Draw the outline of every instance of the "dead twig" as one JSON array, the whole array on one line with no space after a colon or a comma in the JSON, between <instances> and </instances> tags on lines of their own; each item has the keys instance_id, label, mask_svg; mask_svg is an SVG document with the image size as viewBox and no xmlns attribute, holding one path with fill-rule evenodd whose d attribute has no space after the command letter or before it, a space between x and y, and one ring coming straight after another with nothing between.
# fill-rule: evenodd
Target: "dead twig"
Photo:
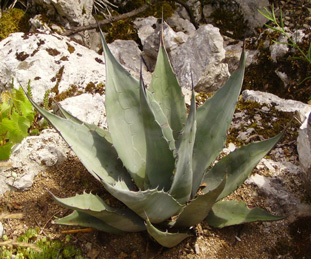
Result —
<instances>
[{"instance_id":1,"label":"dead twig","mask_svg":"<svg viewBox=\"0 0 311 259\"><path fill-rule=\"evenodd\" d=\"M81 233L81 232L84 233L92 232L95 230L91 228L85 228L83 229L75 229L63 231L60 233L64 234L68 234Z\"/></svg>"},{"instance_id":2,"label":"dead twig","mask_svg":"<svg viewBox=\"0 0 311 259\"><path fill-rule=\"evenodd\" d=\"M1 214L0 215L0 220L3 219L19 219L23 218L23 213L3 213Z\"/></svg>"},{"instance_id":3,"label":"dead twig","mask_svg":"<svg viewBox=\"0 0 311 259\"><path fill-rule=\"evenodd\" d=\"M61 34L65 36L69 36L71 35L82 31L95 29L99 27L98 26L107 24L132 17L142 12L143 12L149 8L153 1L150 1L150 3L147 3L142 6L139 8L134 10L120 15L114 16L113 16L110 18L100 21L97 22L99 23L84 26L80 26L72 29L67 30L67 31Z\"/></svg>"}]
</instances>

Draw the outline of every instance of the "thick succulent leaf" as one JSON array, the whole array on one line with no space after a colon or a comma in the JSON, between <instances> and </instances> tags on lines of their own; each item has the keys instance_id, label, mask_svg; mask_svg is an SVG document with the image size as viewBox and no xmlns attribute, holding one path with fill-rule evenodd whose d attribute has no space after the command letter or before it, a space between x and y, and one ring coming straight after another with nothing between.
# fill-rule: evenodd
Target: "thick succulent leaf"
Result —
<instances>
[{"instance_id":1,"label":"thick succulent leaf","mask_svg":"<svg viewBox=\"0 0 311 259\"><path fill-rule=\"evenodd\" d=\"M196 139L193 152L193 185L192 196L194 196L199 187L203 175L206 170L217 157L223 148L227 137L227 131L230 125L235 108L242 85L244 76L245 62L245 53L243 52L241 56L240 67L237 71L234 72L222 88L217 91L214 96L206 101L205 104L198 108L197 113L197 126Z\"/></svg>"},{"instance_id":2,"label":"thick succulent leaf","mask_svg":"<svg viewBox=\"0 0 311 259\"><path fill-rule=\"evenodd\" d=\"M188 237L192 236L191 235L187 233L169 233L168 231L164 232L158 229L154 226L153 226L148 218L146 220L146 225L147 231L151 237L152 236L160 245L170 248L173 247L177 245L181 242Z\"/></svg>"},{"instance_id":3,"label":"thick succulent leaf","mask_svg":"<svg viewBox=\"0 0 311 259\"><path fill-rule=\"evenodd\" d=\"M177 156L176 171L174 175L173 182L170 190L170 194L182 204L186 203L189 199L191 195L193 177L192 179L192 154L195 137L196 129L196 108L194 91L192 89L192 96L190 112L184 129L178 143L177 152Z\"/></svg>"},{"instance_id":4,"label":"thick succulent leaf","mask_svg":"<svg viewBox=\"0 0 311 259\"><path fill-rule=\"evenodd\" d=\"M252 143L235 150L225 157L220 160L213 168L204 175L203 181L206 185L206 188L202 190L205 192L215 188L224 177L227 173L228 177L225 188L219 196L217 200L219 200L229 195L241 185L247 178L251 173L253 169L258 163L273 147L279 140L282 137L283 133L281 133L274 137L264 141Z\"/></svg>"},{"instance_id":5,"label":"thick succulent leaf","mask_svg":"<svg viewBox=\"0 0 311 259\"><path fill-rule=\"evenodd\" d=\"M276 216L272 215L264 210L259 208L249 209L244 202L234 201L218 201L212 208L207 218L205 219L209 225L214 227L221 228L228 226L240 224L257 221L271 221L280 220L285 217Z\"/></svg>"},{"instance_id":6,"label":"thick succulent leaf","mask_svg":"<svg viewBox=\"0 0 311 259\"><path fill-rule=\"evenodd\" d=\"M63 206L77 211L85 213L94 217L115 228L123 231L132 232L136 232L145 230L144 221L133 212L127 208L118 209L108 206L99 196L91 194L84 193L84 194L73 196L75 197L63 198L58 198L53 195L54 200Z\"/></svg>"},{"instance_id":7,"label":"thick succulent leaf","mask_svg":"<svg viewBox=\"0 0 311 259\"><path fill-rule=\"evenodd\" d=\"M129 188L134 188L130 177L123 166L121 161L118 159L118 155L112 145L103 137L96 132L91 130L86 126L67 119L61 118L45 110L39 106L28 97L31 102L41 115L47 119L59 133L74 151L88 171L97 179L104 181L107 183L112 184L121 179L126 182L126 183Z\"/></svg>"},{"instance_id":8,"label":"thick succulent leaf","mask_svg":"<svg viewBox=\"0 0 311 259\"><path fill-rule=\"evenodd\" d=\"M113 56L106 43L102 32L100 31L102 38L103 47L105 55L106 67L106 108L108 128L112 139L113 144L118 153L118 154L124 165L128 170L136 184L141 190L144 186L146 163L146 144L144 128L140 107L140 103L139 82L130 75Z\"/></svg>"},{"instance_id":9,"label":"thick succulent leaf","mask_svg":"<svg viewBox=\"0 0 311 259\"><path fill-rule=\"evenodd\" d=\"M198 195L194 200L190 201L190 203L185 206L183 210L178 217L174 225L174 227L188 227L193 226L199 223L205 219L209 213L212 207L215 203L217 198L224 188L226 183L226 179L224 179L215 189L210 191L205 194L201 195Z\"/></svg>"},{"instance_id":10,"label":"thick succulent leaf","mask_svg":"<svg viewBox=\"0 0 311 259\"><path fill-rule=\"evenodd\" d=\"M185 122L186 122L186 109L183 95L175 74L174 73L170 64L167 53L162 43L158 54L156 65L149 88L151 92L153 92L155 100L160 104L164 113L168 119L168 122L173 131L174 136L175 140L177 140Z\"/></svg>"},{"instance_id":11,"label":"thick succulent leaf","mask_svg":"<svg viewBox=\"0 0 311 259\"><path fill-rule=\"evenodd\" d=\"M113 186L103 183L106 189L109 193L122 202L142 218L146 220L146 213L149 217L151 222L156 223L160 223L166 220L175 215L179 214L183 207L179 202L174 199L171 195L163 191L158 191L157 189L142 191L135 192L124 189L118 185Z\"/></svg>"},{"instance_id":12,"label":"thick succulent leaf","mask_svg":"<svg viewBox=\"0 0 311 259\"><path fill-rule=\"evenodd\" d=\"M78 226L95 229L109 233L117 234L122 233L122 231L118 229L112 227L106 224L102 221L92 216L82 212L75 211L69 215L55 221L58 224L63 225Z\"/></svg>"},{"instance_id":13,"label":"thick succulent leaf","mask_svg":"<svg viewBox=\"0 0 311 259\"><path fill-rule=\"evenodd\" d=\"M154 114L155 118L155 119L161 127L163 136L169 144L169 148L173 151L174 156L176 155L176 151L175 140L173 134L173 132L168 122L168 120L161 107L157 101L155 100L153 94L149 92L151 91L146 90L147 95L149 103L150 106Z\"/></svg>"},{"instance_id":14,"label":"thick succulent leaf","mask_svg":"<svg viewBox=\"0 0 311 259\"><path fill-rule=\"evenodd\" d=\"M171 185L171 180L173 175L173 171L175 166L175 160L172 152L169 147L169 144L163 136L161 127L155 119L155 116L148 103L145 89L142 77L141 75L141 81L140 94L141 112L143 119L147 149L146 164L147 187L162 189L168 191Z\"/></svg>"},{"instance_id":15,"label":"thick succulent leaf","mask_svg":"<svg viewBox=\"0 0 311 259\"><path fill-rule=\"evenodd\" d=\"M90 130L96 131L99 135L103 137L108 141L111 143L112 143L112 141L110 135L108 131L93 124L86 123L82 121L63 108L60 104L57 104L58 109L60 110L64 117L73 121L77 123L86 125Z\"/></svg>"}]
</instances>

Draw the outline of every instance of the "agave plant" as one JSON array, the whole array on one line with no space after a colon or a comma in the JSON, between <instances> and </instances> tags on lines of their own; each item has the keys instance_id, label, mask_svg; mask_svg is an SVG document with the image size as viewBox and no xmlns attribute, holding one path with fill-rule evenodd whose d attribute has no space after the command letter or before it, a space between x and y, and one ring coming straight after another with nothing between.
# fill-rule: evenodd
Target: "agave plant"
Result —
<instances>
[{"instance_id":1,"label":"agave plant","mask_svg":"<svg viewBox=\"0 0 311 259\"><path fill-rule=\"evenodd\" d=\"M85 193L68 198L54 198L58 203L73 210L72 214L56 221L60 224L88 227L111 233L146 231L162 246L173 247L189 236L189 228L203 221L214 227L222 227L261 220L278 220L282 217L272 215L260 208L248 209L245 203L236 201L221 201L240 186L250 174L261 158L267 154L280 138L282 134L261 142L254 143L241 147L215 163L225 144L227 131L230 125L243 80L245 64L245 52L242 53L239 67L220 90L202 106L196 109L194 93L192 89L191 107L188 116L181 89L169 61L167 53L162 42L159 51L156 66L149 88L145 87L142 76L139 81L135 79L119 64L110 51L101 32L106 64L106 109L108 130L82 122L61 108L64 118L59 117L41 108L32 101L36 109L54 126L77 155L90 173L101 182L106 190L125 205L121 208L111 208L97 195Z\"/></svg>"}]
</instances>

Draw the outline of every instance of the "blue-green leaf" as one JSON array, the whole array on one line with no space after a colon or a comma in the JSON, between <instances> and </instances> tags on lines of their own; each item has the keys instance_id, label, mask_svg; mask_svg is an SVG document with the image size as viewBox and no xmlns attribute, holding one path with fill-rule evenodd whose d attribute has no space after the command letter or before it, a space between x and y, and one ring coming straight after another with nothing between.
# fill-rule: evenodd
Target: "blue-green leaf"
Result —
<instances>
[{"instance_id":1,"label":"blue-green leaf","mask_svg":"<svg viewBox=\"0 0 311 259\"><path fill-rule=\"evenodd\" d=\"M54 200L63 206L77 211L85 213L94 217L113 227L122 231L131 232L136 232L140 231L145 230L145 228L143 220L130 210L126 208L119 209L108 206L99 196L91 194L84 193L84 194L73 196L75 197L63 198L58 198L53 195Z\"/></svg>"},{"instance_id":2,"label":"blue-green leaf","mask_svg":"<svg viewBox=\"0 0 311 259\"><path fill-rule=\"evenodd\" d=\"M192 173L192 156L195 137L196 131L196 112L195 95L192 89L192 96L190 112L184 129L180 138L177 149L177 158L176 171L174 175L172 186L170 190L170 194L182 204L186 203L190 199L192 188L192 184L193 180Z\"/></svg>"},{"instance_id":3,"label":"blue-green leaf","mask_svg":"<svg viewBox=\"0 0 311 259\"><path fill-rule=\"evenodd\" d=\"M247 178L251 173L253 169L258 163L273 147L279 140L283 134L281 133L274 137L264 141L252 143L235 150L225 157L220 160L213 168L204 175L203 183L205 183L207 187L202 191L204 192L216 188L225 176L227 173L228 177L227 182L225 188L219 196L217 200L219 200L227 196L237 189Z\"/></svg>"},{"instance_id":4,"label":"blue-green leaf","mask_svg":"<svg viewBox=\"0 0 311 259\"><path fill-rule=\"evenodd\" d=\"M147 186L153 188L163 189L166 191L168 191L171 185L171 180L173 175L173 171L175 166L175 160L172 152L169 147L169 144L163 136L162 130L160 126L155 119L155 116L148 103L147 98L146 91L144 86L142 76L141 79L140 98L141 108L141 112L143 119L147 149L146 166L146 174L148 181Z\"/></svg>"},{"instance_id":5,"label":"blue-green leaf","mask_svg":"<svg viewBox=\"0 0 311 259\"><path fill-rule=\"evenodd\" d=\"M201 183L203 175L206 170L217 157L223 148L227 137L227 131L230 125L241 88L244 76L245 62L246 59L244 51L241 56L240 67L238 70L234 72L222 88L217 91L214 96L206 101L205 104L198 108L197 113L197 127L196 138L193 151L193 185L192 196L194 197Z\"/></svg>"},{"instance_id":6,"label":"blue-green leaf","mask_svg":"<svg viewBox=\"0 0 311 259\"><path fill-rule=\"evenodd\" d=\"M73 150L86 168L96 179L112 184L122 178L130 188L134 188L130 177L123 166L121 161L118 159L118 155L115 150L109 142L95 131L91 130L86 126L68 119L61 118L43 109L28 97L31 102L41 115L47 119L56 129Z\"/></svg>"},{"instance_id":7,"label":"blue-green leaf","mask_svg":"<svg viewBox=\"0 0 311 259\"><path fill-rule=\"evenodd\" d=\"M116 198L125 204L129 208L137 214L144 219L146 219L146 213L149 217L152 223L160 223L166 220L175 215L179 214L183 207L179 202L174 199L171 195L163 191L159 191L156 189L141 191L136 192L127 190L118 184L113 186L103 183L107 191Z\"/></svg>"},{"instance_id":8,"label":"blue-green leaf","mask_svg":"<svg viewBox=\"0 0 311 259\"><path fill-rule=\"evenodd\" d=\"M272 215L264 210L259 208L249 209L244 202L234 201L219 201L213 206L211 211L206 219L205 219L209 225L214 227L221 228L228 226L258 221L271 221L280 220L285 217L276 216Z\"/></svg>"},{"instance_id":9,"label":"blue-green leaf","mask_svg":"<svg viewBox=\"0 0 311 259\"><path fill-rule=\"evenodd\" d=\"M103 34L100 29L105 57L106 67L106 96L105 100L106 104L106 109L108 128L113 144L118 154L124 165L128 170L137 186L142 189L144 188L146 165L146 144L143 120L141 114L140 103L139 82L130 75L113 56L106 43Z\"/></svg>"},{"instance_id":10,"label":"blue-green leaf","mask_svg":"<svg viewBox=\"0 0 311 259\"><path fill-rule=\"evenodd\" d=\"M222 191L224 188L226 183L226 179L224 179L215 189L208 192L202 195L199 194L195 199L190 201L184 208L178 217L175 223L171 224L177 227L187 227L194 226L202 221L206 218L219 195Z\"/></svg>"},{"instance_id":11,"label":"blue-green leaf","mask_svg":"<svg viewBox=\"0 0 311 259\"><path fill-rule=\"evenodd\" d=\"M147 231L151 237L152 236L160 245L170 248L173 247L177 245L181 242L188 237L192 236L191 235L187 233L170 233L167 231L165 232L161 231L151 224L151 223L148 217L146 220L146 225Z\"/></svg>"},{"instance_id":12,"label":"blue-green leaf","mask_svg":"<svg viewBox=\"0 0 311 259\"><path fill-rule=\"evenodd\" d=\"M69 215L57 220L56 219L56 223L62 225L78 226L95 229L109 233L117 234L122 233L122 231L118 229L112 227L106 224L102 221L92 216L82 212L75 211Z\"/></svg>"},{"instance_id":13,"label":"blue-green leaf","mask_svg":"<svg viewBox=\"0 0 311 259\"><path fill-rule=\"evenodd\" d=\"M174 138L177 140L185 122L186 122L186 109L183 95L175 74L174 73L170 64L167 53L162 43L160 47L157 59L155 70L152 76L152 80L149 89L153 94L155 99L160 105L162 109L168 120L168 122L173 131Z\"/></svg>"}]
</instances>

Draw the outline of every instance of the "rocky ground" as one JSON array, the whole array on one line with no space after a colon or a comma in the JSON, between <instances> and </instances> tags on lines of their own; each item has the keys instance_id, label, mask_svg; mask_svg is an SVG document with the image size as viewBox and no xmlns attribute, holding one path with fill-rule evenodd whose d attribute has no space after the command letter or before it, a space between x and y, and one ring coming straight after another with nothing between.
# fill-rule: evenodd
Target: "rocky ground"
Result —
<instances>
[{"instance_id":1,"label":"rocky ground","mask_svg":"<svg viewBox=\"0 0 311 259\"><path fill-rule=\"evenodd\" d=\"M169 249L163 248L151 240L146 233L131 233L119 235L113 235L96 231L85 233L79 231L71 236L71 242L82 249L83 255L87 258L187 258L311 258L311 219L310 198L306 192L299 163L296 144L297 132L300 125L294 118L281 142L272 151L255 169L250 180L228 198L247 202L249 207L257 206L287 218L277 222L253 223L221 229L213 229L203 222L192 230L193 236L187 239L176 247ZM26 228L39 228L39 236L65 240L66 232L76 228L52 224L54 219L66 215L69 211L54 203L47 189L60 197L68 197L84 191L96 193L112 204L114 200L103 188L85 169L78 159L69 152L64 163L42 170L35 178L33 185L27 190L21 192L14 190L6 192L0 199L0 213L22 213L22 218L8 218L2 221L7 236L12 240L24 233ZM241 98L234 117L227 144L232 143L236 146L275 135L290 122L295 113L281 112L270 106L245 102ZM310 15L311 2L304 0L298 1L273 1L276 6L283 9L288 26L292 28L304 28L309 33L311 24ZM274 92L283 97L289 97L307 102L306 96L311 96L310 81L305 82L302 87L297 85L299 78L294 79L286 90L280 91L280 85L276 89L271 78L260 75L252 84L243 86L247 89L254 89ZM281 60L285 71L289 66L295 66L295 61ZM262 178L271 180L273 189L257 180ZM9 164L1 163L0 171L11 169ZM299 68L303 68L306 74L309 70L309 65L299 63ZM250 77L251 73L247 72L246 79Z\"/></svg>"}]
</instances>

